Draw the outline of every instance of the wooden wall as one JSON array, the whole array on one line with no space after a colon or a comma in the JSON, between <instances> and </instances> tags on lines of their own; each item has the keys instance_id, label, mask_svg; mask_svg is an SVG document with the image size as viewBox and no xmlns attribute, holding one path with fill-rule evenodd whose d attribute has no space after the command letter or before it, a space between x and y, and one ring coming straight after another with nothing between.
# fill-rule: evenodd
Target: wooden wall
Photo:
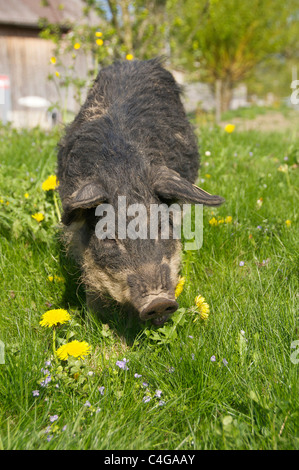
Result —
<instances>
[{"instance_id":1,"label":"wooden wall","mask_svg":"<svg viewBox=\"0 0 299 470\"><path fill-rule=\"evenodd\" d=\"M61 78L55 78L56 85L47 78L49 74L54 72L59 69L49 62L53 54L53 45L51 41L45 40L38 37L38 32L27 30L24 31L0 27L0 75L8 75L10 79L12 111L11 119L14 125L19 127L28 126L33 126L39 124L44 127L48 127L52 124L46 109L34 109L21 106L18 102L19 98L27 96L38 96L44 98L54 104L60 99L64 104L65 96L65 89L59 85L64 76L61 70ZM76 61L76 73L81 77L86 76L87 70L90 65L90 58L86 57L79 51ZM67 101L67 110L76 113L79 109L73 95L73 90L69 90ZM65 57L65 63L71 63L71 57Z\"/></svg>"}]
</instances>

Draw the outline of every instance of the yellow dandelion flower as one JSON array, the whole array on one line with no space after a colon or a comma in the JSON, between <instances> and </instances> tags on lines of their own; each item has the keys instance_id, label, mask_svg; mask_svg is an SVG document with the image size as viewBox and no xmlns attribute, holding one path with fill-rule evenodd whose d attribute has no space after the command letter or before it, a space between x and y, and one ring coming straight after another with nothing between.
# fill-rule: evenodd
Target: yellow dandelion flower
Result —
<instances>
[{"instance_id":1,"label":"yellow dandelion flower","mask_svg":"<svg viewBox=\"0 0 299 470\"><path fill-rule=\"evenodd\" d=\"M75 50L79 50L81 46L80 43L79 44L78 42L74 44L74 48Z\"/></svg>"},{"instance_id":2,"label":"yellow dandelion flower","mask_svg":"<svg viewBox=\"0 0 299 470\"><path fill-rule=\"evenodd\" d=\"M4 201L1 197L0 202L2 205L4 202Z\"/></svg>"},{"instance_id":3,"label":"yellow dandelion flower","mask_svg":"<svg viewBox=\"0 0 299 470\"><path fill-rule=\"evenodd\" d=\"M181 293L182 293L185 282L185 277L180 277L180 278L175 290L175 298L178 298Z\"/></svg>"},{"instance_id":4,"label":"yellow dandelion flower","mask_svg":"<svg viewBox=\"0 0 299 470\"><path fill-rule=\"evenodd\" d=\"M97 45L102 46L104 42L102 39L97 39L96 42Z\"/></svg>"},{"instance_id":5,"label":"yellow dandelion flower","mask_svg":"<svg viewBox=\"0 0 299 470\"><path fill-rule=\"evenodd\" d=\"M45 191L54 190L58 187L59 183L55 175L50 175L42 184L42 189Z\"/></svg>"},{"instance_id":6,"label":"yellow dandelion flower","mask_svg":"<svg viewBox=\"0 0 299 470\"><path fill-rule=\"evenodd\" d=\"M217 226L218 224L217 220L214 216L213 218L209 220L209 224L212 226Z\"/></svg>"},{"instance_id":7,"label":"yellow dandelion flower","mask_svg":"<svg viewBox=\"0 0 299 470\"><path fill-rule=\"evenodd\" d=\"M57 60L54 56L50 58L50 62L54 65L56 64Z\"/></svg>"},{"instance_id":8,"label":"yellow dandelion flower","mask_svg":"<svg viewBox=\"0 0 299 470\"><path fill-rule=\"evenodd\" d=\"M70 314L65 310L63 309L55 309L45 312L42 316L42 321L41 319L40 324L41 326L50 327L60 325L66 323L66 322L71 320Z\"/></svg>"},{"instance_id":9,"label":"yellow dandelion flower","mask_svg":"<svg viewBox=\"0 0 299 470\"><path fill-rule=\"evenodd\" d=\"M285 221L285 223L287 227L290 227L292 222L291 223L291 219L290 221L289 219Z\"/></svg>"},{"instance_id":10,"label":"yellow dandelion flower","mask_svg":"<svg viewBox=\"0 0 299 470\"><path fill-rule=\"evenodd\" d=\"M27 198L25 199L29 198L29 194L27 193L25 193L24 196L24 198Z\"/></svg>"},{"instance_id":11,"label":"yellow dandelion flower","mask_svg":"<svg viewBox=\"0 0 299 470\"><path fill-rule=\"evenodd\" d=\"M224 219L222 218L218 220L218 224L223 224L224 223Z\"/></svg>"},{"instance_id":12,"label":"yellow dandelion flower","mask_svg":"<svg viewBox=\"0 0 299 470\"><path fill-rule=\"evenodd\" d=\"M227 216L225 219L225 223L231 223L232 221L232 216Z\"/></svg>"},{"instance_id":13,"label":"yellow dandelion flower","mask_svg":"<svg viewBox=\"0 0 299 470\"><path fill-rule=\"evenodd\" d=\"M211 175L209 174L205 174L205 177L209 179L210 177L211 179Z\"/></svg>"},{"instance_id":14,"label":"yellow dandelion flower","mask_svg":"<svg viewBox=\"0 0 299 470\"><path fill-rule=\"evenodd\" d=\"M233 124L227 124L224 129L227 133L232 133L235 129L235 125Z\"/></svg>"},{"instance_id":15,"label":"yellow dandelion flower","mask_svg":"<svg viewBox=\"0 0 299 470\"><path fill-rule=\"evenodd\" d=\"M200 295L198 295L195 299L195 303L200 315L200 318L203 320L207 320L209 316L210 310L208 303L206 302L204 297Z\"/></svg>"},{"instance_id":16,"label":"yellow dandelion flower","mask_svg":"<svg viewBox=\"0 0 299 470\"><path fill-rule=\"evenodd\" d=\"M58 79L60 76L60 72L58 71L56 71L55 74Z\"/></svg>"},{"instance_id":17,"label":"yellow dandelion flower","mask_svg":"<svg viewBox=\"0 0 299 470\"><path fill-rule=\"evenodd\" d=\"M283 164L278 167L278 171L285 173L289 172L288 171L288 166L287 164Z\"/></svg>"},{"instance_id":18,"label":"yellow dandelion flower","mask_svg":"<svg viewBox=\"0 0 299 470\"><path fill-rule=\"evenodd\" d=\"M95 35L97 38L101 38L103 35L103 33L99 31L98 30L95 34Z\"/></svg>"},{"instance_id":19,"label":"yellow dandelion flower","mask_svg":"<svg viewBox=\"0 0 299 470\"><path fill-rule=\"evenodd\" d=\"M134 56L131 54L127 54L126 56L126 60L130 61L134 59Z\"/></svg>"},{"instance_id":20,"label":"yellow dandelion flower","mask_svg":"<svg viewBox=\"0 0 299 470\"><path fill-rule=\"evenodd\" d=\"M36 213L32 215L32 218L36 220L38 222L40 222L44 220L44 216L43 214L39 212L40 213Z\"/></svg>"},{"instance_id":21,"label":"yellow dandelion flower","mask_svg":"<svg viewBox=\"0 0 299 470\"><path fill-rule=\"evenodd\" d=\"M90 351L91 347L88 343L84 341L80 342L76 340L73 341L68 343L60 347L57 351L57 357L62 360L67 360L68 356L72 356L76 358L84 359L85 357L86 356L90 354Z\"/></svg>"},{"instance_id":22,"label":"yellow dandelion flower","mask_svg":"<svg viewBox=\"0 0 299 470\"><path fill-rule=\"evenodd\" d=\"M54 278L54 276L50 275L49 274L48 279L50 282L53 282Z\"/></svg>"}]
</instances>

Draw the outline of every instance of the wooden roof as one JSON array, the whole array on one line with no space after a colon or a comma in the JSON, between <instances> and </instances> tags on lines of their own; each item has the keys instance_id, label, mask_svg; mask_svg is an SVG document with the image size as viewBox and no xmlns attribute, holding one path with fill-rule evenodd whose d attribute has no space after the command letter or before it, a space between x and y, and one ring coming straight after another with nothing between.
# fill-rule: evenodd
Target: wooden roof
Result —
<instances>
[{"instance_id":1,"label":"wooden roof","mask_svg":"<svg viewBox=\"0 0 299 470\"><path fill-rule=\"evenodd\" d=\"M38 28L40 18L46 18L51 23L57 23L64 25L70 22L77 22L82 19L83 0L4 0L0 0L0 24L5 25L34 28Z\"/></svg>"}]
</instances>

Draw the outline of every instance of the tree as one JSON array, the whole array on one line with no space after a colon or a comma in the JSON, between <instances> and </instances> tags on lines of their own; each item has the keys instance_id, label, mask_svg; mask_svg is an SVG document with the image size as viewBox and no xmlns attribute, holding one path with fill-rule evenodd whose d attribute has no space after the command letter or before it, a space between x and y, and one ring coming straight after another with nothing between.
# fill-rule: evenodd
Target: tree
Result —
<instances>
[{"instance_id":1,"label":"tree","mask_svg":"<svg viewBox=\"0 0 299 470\"><path fill-rule=\"evenodd\" d=\"M220 106L222 112L228 109L232 96L233 87L251 75L257 65L270 56L283 51L285 47L286 33L290 24L294 22L298 11L298 3L294 0L287 0L283 2L277 0L169 0L169 9L172 14L171 43L172 53L175 59L191 70L197 69L201 80L208 82L214 91L218 91L220 98ZM176 10L176 15L172 13Z\"/></svg>"},{"instance_id":2,"label":"tree","mask_svg":"<svg viewBox=\"0 0 299 470\"><path fill-rule=\"evenodd\" d=\"M96 10L104 26L109 29L110 33L113 33L116 39L113 44L113 58L121 57L125 54L131 54L140 59L148 59L154 56L165 52L165 33L167 25L166 16L166 12L167 0L85 0L85 15L91 10Z\"/></svg>"}]
</instances>

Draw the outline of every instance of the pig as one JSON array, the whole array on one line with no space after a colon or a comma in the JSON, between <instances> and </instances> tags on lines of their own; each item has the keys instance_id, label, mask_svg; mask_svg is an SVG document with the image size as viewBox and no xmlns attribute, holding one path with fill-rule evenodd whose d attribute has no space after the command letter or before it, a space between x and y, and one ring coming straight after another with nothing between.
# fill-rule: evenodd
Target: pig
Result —
<instances>
[{"instance_id":1,"label":"pig","mask_svg":"<svg viewBox=\"0 0 299 470\"><path fill-rule=\"evenodd\" d=\"M83 282L86 287L87 305L91 307L95 305L94 299L109 297L137 312L141 321L151 320L154 325L161 326L179 306L175 298L175 289L179 276L181 256L181 241L172 237L165 239L161 237L140 239L122 238L116 235L99 238L96 234L97 221L96 208L109 203L114 209L117 218L119 196L126 196L126 207L136 203L145 205L147 212L152 204L170 204L174 202L217 206L224 201L222 197L211 195L194 185L199 169L199 157L197 140L184 110L181 100L181 89L170 72L165 69L162 59L156 58L146 61L119 61L101 70L88 94L85 102L72 123L67 127L58 147L58 168L59 192L63 209L62 222L69 251L81 268Z\"/></svg>"}]
</instances>

